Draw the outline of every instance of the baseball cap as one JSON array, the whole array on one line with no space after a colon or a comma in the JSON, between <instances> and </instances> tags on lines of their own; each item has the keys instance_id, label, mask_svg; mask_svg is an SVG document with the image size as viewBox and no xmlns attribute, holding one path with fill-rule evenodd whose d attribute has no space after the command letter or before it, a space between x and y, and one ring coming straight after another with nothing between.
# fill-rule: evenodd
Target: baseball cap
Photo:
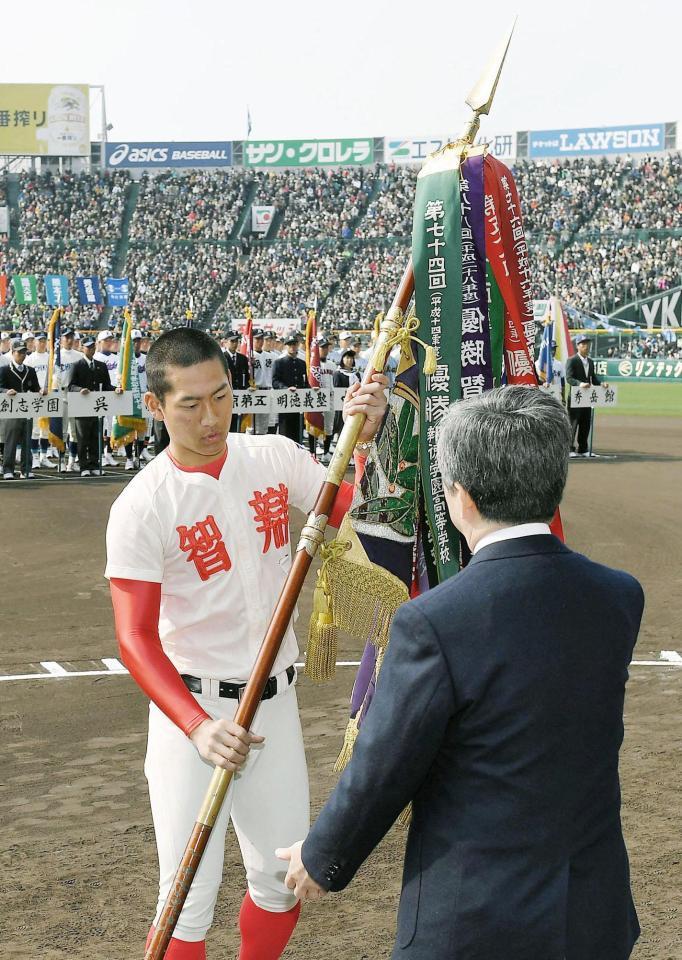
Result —
<instances>
[{"instance_id":1,"label":"baseball cap","mask_svg":"<svg viewBox=\"0 0 682 960\"><path fill-rule=\"evenodd\" d=\"M75 333L75 332L73 328L68 328L62 331L62 336L67 337L74 337Z\"/></svg>"},{"instance_id":2,"label":"baseball cap","mask_svg":"<svg viewBox=\"0 0 682 960\"><path fill-rule=\"evenodd\" d=\"M553 348L557 347L557 341L553 340L552 339L550 346Z\"/></svg>"},{"instance_id":3,"label":"baseball cap","mask_svg":"<svg viewBox=\"0 0 682 960\"><path fill-rule=\"evenodd\" d=\"M591 343L591 338L585 335L583 335L577 338L576 342L577 344L586 343Z\"/></svg>"},{"instance_id":4,"label":"baseball cap","mask_svg":"<svg viewBox=\"0 0 682 960\"><path fill-rule=\"evenodd\" d=\"M31 331L25 331L22 335L21 339L24 341L28 341L29 339L33 339L35 338L35 334Z\"/></svg>"},{"instance_id":5,"label":"baseball cap","mask_svg":"<svg viewBox=\"0 0 682 960\"><path fill-rule=\"evenodd\" d=\"M291 334L284 340L284 344L287 345L296 344L300 341L299 340L298 336Z\"/></svg>"},{"instance_id":6,"label":"baseball cap","mask_svg":"<svg viewBox=\"0 0 682 960\"><path fill-rule=\"evenodd\" d=\"M252 336L255 338L263 338L265 335L265 331L262 329L258 328L258 329L253 330Z\"/></svg>"},{"instance_id":7,"label":"baseball cap","mask_svg":"<svg viewBox=\"0 0 682 960\"><path fill-rule=\"evenodd\" d=\"M0 334L0 340L9 340L11 339L11 335L9 332L5 331Z\"/></svg>"},{"instance_id":8,"label":"baseball cap","mask_svg":"<svg viewBox=\"0 0 682 960\"><path fill-rule=\"evenodd\" d=\"M26 352L27 350L24 340L17 338L12 341L11 348L14 351L18 350L21 351Z\"/></svg>"},{"instance_id":9,"label":"baseball cap","mask_svg":"<svg viewBox=\"0 0 682 960\"><path fill-rule=\"evenodd\" d=\"M228 331L226 338L228 341L241 339L240 338L240 334L237 332L230 331L229 333Z\"/></svg>"},{"instance_id":10,"label":"baseball cap","mask_svg":"<svg viewBox=\"0 0 682 960\"><path fill-rule=\"evenodd\" d=\"M98 342L114 338L113 332L106 330L101 330L97 335L96 341Z\"/></svg>"},{"instance_id":11,"label":"baseball cap","mask_svg":"<svg viewBox=\"0 0 682 960\"><path fill-rule=\"evenodd\" d=\"M134 340L139 340L143 339L144 335L143 334L140 330L133 330L131 334L131 340L136 341Z\"/></svg>"},{"instance_id":12,"label":"baseball cap","mask_svg":"<svg viewBox=\"0 0 682 960\"><path fill-rule=\"evenodd\" d=\"M318 340L318 346L323 347L328 346L329 342L327 338L325 337L320 337Z\"/></svg>"},{"instance_id":13,"label":"baseball cap","mask_svg":"<svg viewBox=\"0 0 682 960\"><path fill-rule=\"evenodd\" d=\"M47 340L47 333L42 331L35 334L35 339L40 340Z\"/></svg>"},{"instance_id":14,"label":"baseball cap","mask_svg":"<svg viewBox=\"0 0 682 960\"><path fill-rule=\"evenodd\" d=\"M90 335L88 335L82 342L83 347L84 346L91 346L95 345L97 341Z\"/></svg>"}]
</instances>

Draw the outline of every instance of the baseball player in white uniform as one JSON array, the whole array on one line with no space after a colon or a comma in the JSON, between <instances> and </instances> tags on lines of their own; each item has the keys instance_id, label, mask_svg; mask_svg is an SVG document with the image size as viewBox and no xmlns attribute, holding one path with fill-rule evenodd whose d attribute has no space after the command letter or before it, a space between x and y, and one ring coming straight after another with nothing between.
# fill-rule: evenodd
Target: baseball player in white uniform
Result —
<instances>
[{"instance_id":1,"label":"baseball player in white uniform","mask_svg":"<svg viewBox=\"0 0 682 960\"><path fill-rule=\"evenodd\" d=\"M240 844L248 887L240 913L240 960L278 960L297 922L300 905L284 884L286 869L274 852L307 834L309 823L308 781L295 691L297 642L290 623L250 733L233 723L240 689L245 685L291 562L289 507L311 510L326 472L301 448L283 436L231 434L226 445L232 410L228 365L217 342L201 331L181 327L162 335L150 349L147 360L148 393L145 400L154 418L165 420L171 445L129 483L112 507L107 532L107 568L122 659L151 701L145 773L148 781L160 866L159 917L215 765L237 771L188 895L166 957L170 960L202 960L221 879L225 830L231 818ZM364 413L368 416L359 440L371 441L385 413L384 376L349 391L345 414ZM346 483L340 492L340 514L349 504L353 489Z\"/></svg>"},{"instance_id":2,"label":"baseball player in white uniform","mask_svg":"<svg viewBox=\"0 0 682 960\"><path fill-rule=\"evenodd\" d=\"M45 426L41 426L38 418L34 418L31 441L32 457L32 468L55 468L59 465L48 457L49 446L49 432ZM26 359L26 364L35 368L41 390L46 388L49 362L49 352L47 348L47 336L45 332L38 332L35 336L35 349Z\"/></svg>"},{"instance_id":3,"label":"baseball player in white uniform","mask_svg":"<svg viewBox=\"0 0 682 960\"><path fill-rule=\"evenodd\" d=\"M253 331L253 374L255 386L259 389L272 389L272 383L274 362L279 355L264 347L266 333L261 328ZM271 413L254 414L254 424L252 433L262 435L270 432L274 433L276 429L276 420L271 427ZM271 337L268 335L268 342L271 343Z\"/></svg>"}]
</instances>

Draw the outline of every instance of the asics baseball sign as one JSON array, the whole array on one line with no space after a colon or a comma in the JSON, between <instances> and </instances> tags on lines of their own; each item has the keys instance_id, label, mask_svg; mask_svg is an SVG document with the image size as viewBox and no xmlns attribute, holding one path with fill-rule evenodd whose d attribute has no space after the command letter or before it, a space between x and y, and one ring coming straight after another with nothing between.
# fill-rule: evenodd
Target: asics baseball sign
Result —
<instances>
[{"instance_id":1,"label":"asics baseball sign","mask_svg":"<svg viewBox=\"0 0 682 960\"><path fill-rule=\"evenodd\" d=\"M106 144L106 165L111 168L167 168L226 167L232 165L232 142L121 142Z\"/></svg>"}]
</instances>

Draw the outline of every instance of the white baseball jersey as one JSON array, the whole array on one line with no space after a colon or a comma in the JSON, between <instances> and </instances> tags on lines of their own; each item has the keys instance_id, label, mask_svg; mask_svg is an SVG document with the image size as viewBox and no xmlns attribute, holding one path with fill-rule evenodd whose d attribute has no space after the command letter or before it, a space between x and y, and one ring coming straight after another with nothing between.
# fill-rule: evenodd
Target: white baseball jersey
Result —
<instances>
[{"instance_id":1,"label":"white baseball jersey","mask_svg":"<svg viewBox=\"0 0 682 960\"><path fill-rule=\"evenodd\" d=\"M178 468L164 452L134 478L112 505L107 531L107 577L159 582L162 586L159 630L162 647L178 671L201 677L245 682L248 678L291 563L289 536L289 504L307 512L312 510L326 470L292 441L275 435L230 434L227 458L218 480L201 472L187 472ZM288 668L298 657L298 645L290 623L273 669L273 675Z\"/></svg>"},{"instance_id":2,"label":"white baseball jersey","mask_svg":"<svg viewBox=\"0 0 682 960\"><path fill-rule=\"evenodd\" d=\"M34 352L28 356L25 362L27 366L35 368L41 390L46 386L49 358L49 350L41 353Z\"/></svg>"},{"instance_id":3,"label":"white baseball jersey","mask_svg":"<svg viewBox=\"0 0 682 960\"><path fill-rule=\"evenodd\" d=\"M253 366L254 382L257 387L263 389L270 389L272 386L273 370L275 360L279 357L278 353L263 350L260 352L254 350L253 355Z\"/></svg>"},{"instance_id":4,"label":"white baseball jersey","mask_svg":"<svg viewBox=\"0 0 682 960\"><path fill-rule=\"evenodd\" d=\"M53 385L56 387L63 387L68 386L72 366L80 360L84 358L84 353L75 349L68 349L62 348L60 351L60 363L58 368L55 368L55 381Z\"/></svg>"},{"instance_id":5,"label":"white baseball jersey","mask_svg":"<svg viewBox=\"0 0 682 960\"><path fill-rule=\"evenodd\" d=\"M109 371L110 377L112 384L116 382L116 373L118 365L118 353L105 353L99 350L94 353L94 359L104 363Z\"/></svg>"}]
</instances>

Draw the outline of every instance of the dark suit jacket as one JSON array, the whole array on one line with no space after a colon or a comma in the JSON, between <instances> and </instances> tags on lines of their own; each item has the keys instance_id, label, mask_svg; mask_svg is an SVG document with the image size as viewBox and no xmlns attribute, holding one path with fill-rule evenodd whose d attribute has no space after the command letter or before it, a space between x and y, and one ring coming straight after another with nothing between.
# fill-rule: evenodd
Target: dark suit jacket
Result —
<instances>
[{"instance_id":1,"label":"dark suit jacket","mask_svg":"<svg viewBox=\"0 0 682 960\"><path fill-rule=\"evenodd\" d=\"M20 374L16 373L11 365L5 365L0 368L0 391L5 391L13 389L19 393L39 393L41 389L35 369L24 364L24 371Z\"/></svg>"},{"instance_id":2,"label":"dark suit jacket","mask_svg":"<svg viewBox=\"0 0 682 960\"><path fill-rule=\"evenodd\" d=\"M589 372L586 376L584 366L582 360L578 354L575 354L567 360L566 367L566 381L573 387L577 386L581 383L588 383L591 385L601 385L601 379L596 375L595 370L594 361L588 357L588 364ZM567 403L570 409L570 390Z\"/></svg>"},{"instance_id":3,"label":"dark suit jacket","mask_svg":"<svg viewBox=\"0 0 682 960\"><path fill-rule=\"evenodd\" d=\"M224 351L229 366L231 377L233 390L244 390L249 388L249 366L247 357L240 353L236 353L233 358L228 351Z\"/></svg>"},{"instance_id":4,"label":"dark suit jacket","mask_svg":"<svg viewBox=\"0 0 682 960\"><path fill-rule=\"evenodd\" d=\"M636 579L572 552L554 537L540 535L495 543L481 549L460 574L398 610L373 702L349 764L302 847L303 862L313 878L326 889L341 890L411 799L413 816L408 838L394 959L425 960L626 960L640 931L629 886L628 860L621 830L618 756L623 734L623 702L628 669L643 610L643 593Z\"/></svg>"},{"instance_id":5,"label":"dark suit jacket","mask_svg":"<svg viewBox=\"0 0 682 960\"><path fill-rule=\"evenodd\" d=\"M85 357L77 362L70 367L69 390L86 389L93 391L109 391L113 389L108 368L102 361L92 360L95 368L91 370Z\"/></svg>"},{"instance_id":6,"label":"dark suit jacket","mask_svg":"<svg viewBox=\"0 0 682 960\"><path fill-rule=\"evenodd\" d=\"M306 388L308 384L305 362L297 357L292 357L288 355L284 355L276 360L273 367L273 389L285 389L291 387L302 389Z\"/></svg>"}]
</instances>

